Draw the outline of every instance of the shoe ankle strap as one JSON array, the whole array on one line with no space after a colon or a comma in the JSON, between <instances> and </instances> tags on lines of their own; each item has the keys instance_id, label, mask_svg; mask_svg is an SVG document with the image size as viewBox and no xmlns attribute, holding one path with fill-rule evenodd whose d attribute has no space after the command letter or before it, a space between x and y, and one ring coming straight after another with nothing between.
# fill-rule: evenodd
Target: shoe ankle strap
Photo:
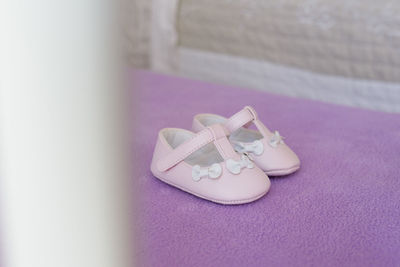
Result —
<instances>
[{"instance_id":1,"label":"shoe ankle strap","mask_svg":"<svg viewBox=\"0 0 400 267\"><path fill-rule=\"evenodd\" d=\"M225 124L225 126L228 130L230 134L231 133L242 127L247 125L251 122L255 120L257 120L257 114L253 108L249 106L247 106L229 118Z\"/></svg>"},{"instance_id":2,"label":"shoe ankle strap","mask_svg":"<svg viewBox=\"0 0 400 267\"><path fill-rule=\"evenodd\" d=\"M220 124L215 124L204 129L197 134L191 139L178 146L178 147L171 151L157 162L157 167L159 171L165 171L171 168L199 149L212 142L218 142L224 139L229 143L226 137L228 132L224 126ZM223 145L221 151L226 150L226 145ZM233 150L226 152L231 156ZM218 146L217 147L221 154L221 152Z\"/></svg>"},{"instance_id":3,"label":"shoe ankle strap","mask_svg":"<svg viewBox=\"0 0 400 267\"><path fill-rule=\"evenodd\" d=\"M258 116L256 112L252 107L248 106L247 106L242 109L242 110L238 112L228 119L226 123L224 124L227 129L228 129L229 133L230 134L242 127L246 127L246 128L251 124L249 123L254 123L256 127L264 137L268 137L270 133L265 126L258 118Z\"/></svg>"}]
</instances>

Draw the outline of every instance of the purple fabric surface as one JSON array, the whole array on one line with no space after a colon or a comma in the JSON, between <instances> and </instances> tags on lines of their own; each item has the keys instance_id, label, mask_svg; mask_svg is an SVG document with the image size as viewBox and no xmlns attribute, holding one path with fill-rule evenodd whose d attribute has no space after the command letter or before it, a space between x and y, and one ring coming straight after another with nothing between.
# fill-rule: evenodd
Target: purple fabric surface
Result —
<instances>
[{"instance_id":1,"label":"purple fabric surface","mask_svg":"<svg viewBox=\"0 0 400 267\"><path fill-rule=\"evenodd\" d=\"M298 99L167 76L141 71L132 73L141 127L135 130L135 160L137 164L136 186L140 191L138 224L141 238L139 254L146 266L400 266L400 115L369 111ZM272 130L278 129L288 143L299 156L302 163L301 169L295 174L279 178L271 178L271 190L266 196L250 204L235 206L224 206L203 200L163 183L152 176L149 168L158 131L164 127L178 127L190 129L193 115L206 112L229 116L246 105L253 105L263 122Z\"/></svg>"}]
</instances>

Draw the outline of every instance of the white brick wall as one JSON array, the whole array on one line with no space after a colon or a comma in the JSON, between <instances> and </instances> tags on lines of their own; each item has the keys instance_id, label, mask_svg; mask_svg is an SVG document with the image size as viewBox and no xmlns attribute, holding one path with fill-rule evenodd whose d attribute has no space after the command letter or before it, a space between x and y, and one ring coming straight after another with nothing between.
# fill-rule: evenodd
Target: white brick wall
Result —
<instances>
[{"instance_id":1,"label":"white brick wall","mask_svg":"<svg viewBox=\"0 0 400 267\"><path fill-rule=\"evenodd\" d=\"M400 112L400 9L400 2L393 0L376 1L372 0L278 0L272 1L254 0L131 0L131 16L128 28L128 36L129 60L134 66L143 68L150 67L156 70L206 80L225 83L277 93L314 99L341 104L392 112Z\"/></svg>"}]
</instances>

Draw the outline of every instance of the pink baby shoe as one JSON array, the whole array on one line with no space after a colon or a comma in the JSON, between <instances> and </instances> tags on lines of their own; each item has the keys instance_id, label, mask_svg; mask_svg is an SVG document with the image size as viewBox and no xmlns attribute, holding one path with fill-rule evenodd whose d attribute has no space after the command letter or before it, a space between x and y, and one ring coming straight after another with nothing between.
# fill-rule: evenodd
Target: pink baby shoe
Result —
<instances>
[{"instance_id":1,"label":"pink baby shoe","mask_svg":"<svg viewBox=\"0 0 400 267\"><path fill-rule=\"evenodd\" d=\"M151 170L154 176L163 181L182 190L202 198L215 202L223 204L239 204L251 202L260 198L267 193L270 187L270 181L266 174L258 167L256 166L248 156L235 152L227 138L227 131L225 127L219 124L215 124L206 127L197 134L183 129L171 128L162 129L159 133L157 143L155 148L151 165Z\"/></svg>"},{"instance_id":2,"label":"pink baby shoe","mask_svg":"<svg viewBox=\"0 0 400 267\"><path fill-rule=\"evenodd\" d=\"M294 172L300 168L300 161L296 154L285 144L282 137L278 131L272 132L258 119L257 114L251 106L246 107L228 119L219 115L211 114L199 114L194 117L192 130L196 132L202 130L206 127L213 125L217 123L223 124L228 131L229 139L232 145L236 151L248 155L267 175L276 176L286 175ZM256 126L257 130L247 129L252 123Z\"/></svg>"}]
</instances>

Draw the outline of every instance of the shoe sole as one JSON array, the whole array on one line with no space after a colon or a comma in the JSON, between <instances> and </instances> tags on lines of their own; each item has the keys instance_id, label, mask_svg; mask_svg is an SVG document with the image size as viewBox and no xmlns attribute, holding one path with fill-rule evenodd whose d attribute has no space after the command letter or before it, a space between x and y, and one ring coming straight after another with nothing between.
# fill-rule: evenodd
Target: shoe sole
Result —
<instances>
[{"instance_id":1,"label":"shoe sole","mask_svg":"<svg viewBox=\"0 0 400 267\"><path fill-rule=\"evenodd\" d=\"M210 198L194 192L181 186L175 184L171 182L157 176L153 174L153 176L165 183L169 185L177 188L183 191L196 196L203 199L219 204L228 205L236 205L249 203L255 201L259 199L269 192L270 186L267 191L257 196L251 198L239 200L225 201L227 200L221 200Z\"/></svg>"},{"instance_id":2,"label":"shoe sole","mask_svg":"<svg viewBox=\"0 0 400 267\"><path fill-rule=\"evenodd\" d=\"M267 176L283 176L291 174L297 171L300 167L300 165L298 165L293 167L285 169L281 169L275 170L265 171L265 174L267 174Z\"/></svg>"}]
</instances>

